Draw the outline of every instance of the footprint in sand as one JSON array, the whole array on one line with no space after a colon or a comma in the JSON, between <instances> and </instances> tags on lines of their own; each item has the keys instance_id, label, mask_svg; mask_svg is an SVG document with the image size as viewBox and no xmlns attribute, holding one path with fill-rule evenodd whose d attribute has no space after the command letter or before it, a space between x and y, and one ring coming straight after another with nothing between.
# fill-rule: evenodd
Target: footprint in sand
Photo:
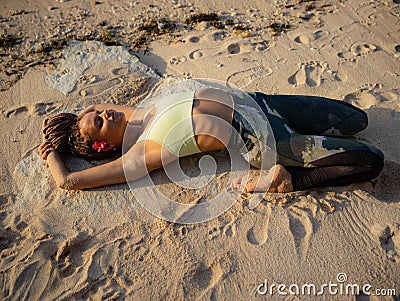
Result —
<instances>
[{"instance_id":1,"label":"footprint in sand","mask_svg":"<svg viewBox=\"0 0 400 301\"><path fill-rule=\"evenodd\" d=\"M388 258L395 262L400 263L400 224L394 223L386 226L379 224L374 225L371 229L371 232L377 236L379 240L380 245L381 249L387 253Z\"/></svg>"},{"instance_id":2,"label":"footprint in sand","mask_svg":"<svg viewBox=\"0 0 400 301\"><path fill-rule=\"evenodd\" d=\"M388 17L386 15L382 13L375 12L370 14L369 14L367 19L360 22L368 26L376 26L378 21L384 20L384 19Z\"/></svg>"},{"instance_id":3,"label":"footprint in sand","mask_svg":"<svg viewBox=\"0 0 400 301\"><path fill-rule=\"evenodd\" d=\"M260 52L264 51L268 49L272 46L269 41L262 40L264 41L254 42L252 45L254 50L258 52Z\"/></svg>"},{"instance_id":4,"label":"footprint in sand","mask_svg":"<svg viewBox=\"0 0 400 301\"><path fill-rule=\"evenodd\" d=\"M171 58L169 62L172 65L179 65L187 61L187 60L186 56L180 55L182 56L176 56Z\"/></svg>"},{"instance_id":5,"label":"footprint in sand","mask_svg":"<svg viewBox=\"0 0 400 301\"><path fill-rule=\"evenodd\" d=\"M212 240L221 234L219 233L221 232L219 227L212 227L208 232L208 237L211 241Z\"/></svg>"},{"instance_id":6,"label":"footprint in sand","mask_svg":"<svg viewBox=\"0 0 400 301\"><path fill-rule=\"evenodd\" d=\"M84 74L86 75L82 75L77 79L77 83L82 84L82 85L87 84L94 83L98 81L98 77L96 75L92 74Z\"/></svg>"},{"instance_id":7,"label":"footprint in sand","mask_svg":"<svg viewBox=\"0 0 400 301\"><path fill-rule=\"evenodd\" d=\"M350 50L353 55L358 56L368 54L374 52L378 50L378 48L376 45L369 43L366 43L362 44L357 44L352 46Z\"/></svg>"},{"instance_id":8,"label":"footprint in sand","mask_svg":"<svg viewBox=\"0 0 400 301\"><path fill-rule=\"evenodd\" d=\"M229 237L234 237L236 234L236 229L235 218L232 214L228 213L230 216L230 220L229 222L222 226L217 227L215 226L211 228L208 232L208 237L210 240L214 239L222 234Z\"/></svg>"},{"instance_id":9,"label":"footprint in sand","mask_svg":"<svg viewBox=\"0 0 400 301\"><path fill-rule=\"evenodd\" d=\"M41 116L50 113L56 109L57 107L52 105L56 103L54 102L51 102L47 103L41 103L29 104L25 105L15 108L9 110L5 112L5 116L8 118L16 116L22 113L26 113L30 116L36 115Z\"/></svg>"},{"instance_id":10,"label":"footprint in sand","mask_svg":"<svg viewBox=\"0 0 400 301\"><path fill-rule=\"evenodd\" d=\"M196 35L191 35L185 38L184 40L187 44L187 42L192 43L198 43L202 40L211 41L219 41L224 39L225 37L225 32L221 30L216 30L200 37Z\"/></svg>"},{"instance_id":11,"label":"footprint in sand","mask_svg":"<svg viewBox=\"0 0 400 301\"><path fill-rule=\"evenodd\" d=\"M235 225L234 221L232 221L226 225L222 230L223 234L229 237L232 237L236 235L236 223Z\"/></svg>"},{"instance_id":12,"label":"footprint in sand","mask_svg":"<svg viewBox=\"0 0 400 301\"><path fill-rule=\"evenodd\" d=\"M337 54L339 58L346 60L350 60L356 58L354 57L358 57L366 55L374 52L380 50L378 46L371 43L362 43L360 44L354 44L354 45L350 47L350 51L344 52L340 52Z\"/></svg>"},{"instance_id":13,"label":"footprint in sand","mask_svg":"<svg viewBox=\"0 0 400 301\"><path fill-rule=\"evenodd\" d=\"M226 35L225 31L217 30L202 36L192 35L185 38L183 42L195 44L204 45L203 41L216 43L214 47L198 48L185 55L179 54L181 55L174 56L169 59L169 65L179 65L188 61L207 58L228 57L232 55L246 54L252 51L256 51L258 52L266 50L271 46L268 41L263 40L261 41L255 41L251 42L247 40L238 40L237 38L233 38L223 43L218 43L225 39ZM207 45L211 45L208 42Z\"/></svg>"},{"instance_id":14,"label":"footprint in sand","mask_svg":"<svg viewBox=\"0 0 400 301\"><path fill-rule=\"evenodd\" d=\"M297 36L294 40L295 42L305 44L307 45L321 38L329 35L329 32L320 30L313 33L308 33Z\"/></svg>"},{"instance_id":15,"label":"footprint in sand","mask_svg":"<svg viewBox=\"0 0 400 301\"><path fill-rule=\"evenodd\" d=\"M366 109L374 105L376 105L382 102L395 100L398 99L398 95L393 92L387 91L382 91L382 85L376 83L374 84L367 84L363 85L356 91L352 93L348 94L344 97L344 101L348 102L362 109Z\"/></svg>"},{"instance_id":16,"label":"footprint in sand","mask_svg":"<svg viewBox=\"0 0 400 301\"><path fill-rule=\"evenodd\" d=\"M219 48L211 48L197 49L193 51L188 54L189 59L193 60L194 59L198 59L204 57L208 57L212 56L212 57L225 55L227 56L232 55L236 55L249 52L251 50L251 46L246 43L242 42L231 42L233 43L228 43Z\"/></svg>"},{"instance_id":17,"label":"footprint in sand","mask_svg":"<svg viewBox=\"0 0 400 301\"><path fill-rule=\"evenodd\" d=\"M200 42L200 37L196 36L188 36L185 40L185 42L196 43Z\"/></svg>"},{"instance_id":18,"label":"footprint in sand","mask_svg":"<svg viewBox=\"0 0 400 301\"><path fill-rule=\"evenodd\" d=\"M204 262L201 262L197 268L192 271L189 271L189 274L184 277L184 291L185 297L189 300L203 300L203 296L215 286L221 279L223 275L223 271L219 263L213 264L211 266L207 266Z\"/></svg>"},{"instance_id":19,"label":"footprint in sand","mask_svg":"<svg viewBox=\"0 0 400 301\"><path fill-rule=\"evenodd\" d=\"M400 45L396 45L395 47L394 45L394 49L395 51L394 56L395 58L399 58L400 56Z\"/></svg>"},{"instance_id":20,"label":"footprint in sand","mask_svg":"<svg viewBox=\"0 0 400 301\"><path fill-rule=\"evenodd\" d=\"M118 67L120 68L115 68L111 70L111 74L113 74L115 76L127 75L129 72L129 68L123 67Z\"/></svg>"},{"instance_id":21,"label":"footprint in sand","mask_svg":"<svg viewBox=\"0 0 400 301\"><path fill-rule=\"evenodd\" d=\"M272 70L270 67L261 65L252 68L237 72L234 73L229 76L228 75L227 82L229 84L235 86L239 88L243 88L247 86L252 83L252 82L260 79L266 76L268 76L272 74Z\"/></svg>"},{"instance_id":22,"label":"footprint in sand","mask_svg":"<svg viewBox=\"0 0 400 301\"><path fill-rule=\"evenodd\" d=\"M91 85L89 85L85 87L79 91L79 95L80 95L84 97L89 96L94 96L99 95L115 87L124 83L123 79L119 77L116 77L109 80L107 80L104 84L102 81L98 81Z\"/></svg>"},{"instance_id":23,"label":"footprint in sand","mask_svg":"<svg viewBox=\"0 0 400 301\"><path fill-rule=\"evenodd\" d=\"M227 46L227 50L229 54L237 54L241 53L242 49L241 45L238 43L233 43L228 45Z\"/></svg>"},{"instance_id":24,"label":"footprint in sand","mask_svg":"<svg viewBox=\"0 0 400 301\"><path fill-rule=\"evenodd\" d=\"M202 57L203 57L203 53L199 50L196 50L192 52L188 55L190 59L198 59Z\"/></svg>"},{"instance_id":25,"label":"footprint in sand","mask_svg":"<svg viewBox=\"0 0 400 301\"><path fill-rule=\"evenodd\" d=\"M266 243L268 239L268 234L270 217L272 212L271 208L268 203L268 206L265 213L261 215L260 216L256 221L254 225L247 233L247 238L248 242L254 245L260 246Z\"/></svg>"},{"instance_id":26,"label":"footprint in sand","mask_svg":"<svg viewBox=\"0 0 400 301\"><path fill-rule=\"evenodd\" d=\"M217 30L219 31L214 31L205 35L204 38L205 40L210 41L220 41L224 39L225 37L225 32L221 30Z\"/></svg>"},{"instance_id":27,"label":"footprint in sand","mask_svg":"<svg viewBox=\"0 0 400 301\"><path fill-rule=\"evenodd\" d=\"M288 78L288 82L294 86L302 85L306 85L311 87L320 86L322 81L322 76L323 72L327 69L327 63L315 61L309 61L311 62L301 63L300 68L291 76Z\"/></svg>"},{"instance_id":28,"label":"footprint in sand","mask_svg":"<svg viewBox=\"0 0 400 301\"><path fill-rule=\"evenodd\" d=\"M289 229L293 236L295 247L298 255L301 261L304 261L306 258L308 250L310 243L310 239L314 228L310 218L310 216L312 213L310 210L302 208L293 207L288 211L289 225Z\"/></svg>"},{"instance_id":29,"label":"footprint in sand","mask_svg":"<svg viewBox=\"0 0 400 301\"><path fill-rule=\"evenodd\" d=\"M75 236L64 241L62 243L59 247L55 258L59 272L62 277L67 277L72 275L76 270L82 260L82 254L84 250L80 249L85 245L87 245L87 243L91 238L86 231L81 231L83 232L78 232Z\"/></svg>"},{"instance_id":30,"label":"footprint in sand","mask_svg":"<svg viewBox=\"0 0 400 301\"><path fill-rule=\"evenodd\" d=\"M174 234L177 236L184 236L188 234L188 233L194 229L194 227L192 226L183 225L179 224L174 224L173 228L174 230Z\"/></svg>"}]
</instances>

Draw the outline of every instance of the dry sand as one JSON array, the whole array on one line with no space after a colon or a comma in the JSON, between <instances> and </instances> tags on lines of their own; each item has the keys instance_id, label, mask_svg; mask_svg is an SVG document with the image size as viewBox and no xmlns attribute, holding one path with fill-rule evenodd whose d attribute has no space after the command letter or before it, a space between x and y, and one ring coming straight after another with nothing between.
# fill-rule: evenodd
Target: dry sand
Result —
<instances>
[{"instance_id":1,"label":"dry sand","mask_svg":"<svg viewBox=\"0 0 400 301\"><path fill-rule=\"evenodd\" d=\"M1 48L0 129L1 133L0 258L1 300L79 300L83 299L172 300L315 300L317 296L281 296L274 290L274 296L258 294L257 287L263 283L290 285L314 284L319 288L324 284L338 284L337 275L344 272L348 279L342 284L371 284L371 296L330 294L326 288L323 300L397 300L400 296L400 90L399 84L400 68L400 6L398 0L338 1L232 1L219 4L209 1L159 1L155 3L136 1L111 1L45 0L37 1L0 1L0 34L20 35L24 38L14 46ZM248 196L242 196L231 209L211 221L192 225L169 223L150 214L133 198L127 185L72 192L57 189L36 150L41 141L40 129L43 118L61 111L78 111L90 103L105 102L134 105L166 83L190 77L219 79L246 90L277 94L318 95L342 100L367 110L370 126L354 138L378 146L385 153L385 168L376 180L344 187L329 188L285 194L268 194L257 207L250 210ZM169 181L162 170L152 173L158 189L170 197L183 202L196 202L209 199L226 186L229 167L224 154L216 153L219 171L210 186L196 190L183 189ZM132 43L138 36L137 25L143 23L142 12L149 18L164 16L179 25L172 33L156 37L142 50L133 49ZM123 47L108 47L93 41L61 46L59 51L37 51L55 40L67 37L101 39L106 34L105 27ZM232 19L234 24L218 30L208 22L199 23L191 29L184 28L183 23L190 13L217 12L223 21ZM197 168L199 155L180 160L188 175ZM89 167L95 163L70 158L69 166L74 169ZM377 296L377 289L395 289L397 296ZM68 65L80 58L81 65ZM72 48L74 59L67 59Z\"/></svg>"}]
</instances>

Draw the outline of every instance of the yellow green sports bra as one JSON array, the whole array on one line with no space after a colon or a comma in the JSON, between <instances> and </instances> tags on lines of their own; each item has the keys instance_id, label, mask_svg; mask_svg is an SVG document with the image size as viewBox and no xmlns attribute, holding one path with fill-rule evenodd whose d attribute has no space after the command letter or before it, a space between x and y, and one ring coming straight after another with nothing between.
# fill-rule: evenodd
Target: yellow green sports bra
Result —
<instances>
[{"instance_id":1,"label":"yellow green sports bra","mask_svg":"<svg viewBox=\"0 0 400 301\"><path fill-rule=\"evenodd\" d=\"M196 142L193 128L192 115L193 102L195 91L190 92L174 93L160 100L155 104L156 112L154 118L143 133L139 137L137 141L150 140L158 143L169 150L173 154L178 157L182 157L201 152Z\"/></svg>"}]
</instances>

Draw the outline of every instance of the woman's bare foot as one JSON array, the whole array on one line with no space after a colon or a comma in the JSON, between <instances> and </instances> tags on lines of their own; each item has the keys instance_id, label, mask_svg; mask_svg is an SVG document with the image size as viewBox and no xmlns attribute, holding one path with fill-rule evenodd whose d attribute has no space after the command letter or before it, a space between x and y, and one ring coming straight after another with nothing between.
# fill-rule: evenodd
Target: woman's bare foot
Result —
<instances>
[{"instance_id":1,"label":"woman's bare foot","mask_svg":"<svg viewBox=\"0 0 400 301\"><path fill-rule=\"evenodd\" d=\"M272 183L269 175L265 175L260 180L256 179L251 181L247 183L243 189L242 183L242 179L238 178L234 179L232 184L235 189L239 190L243 190L246 192L264 192L266 191L275 193L279 193L292 192L293 188L290 174L282 165L278 164L271 169L273 173Z\"/></svg>"}]
</instances>

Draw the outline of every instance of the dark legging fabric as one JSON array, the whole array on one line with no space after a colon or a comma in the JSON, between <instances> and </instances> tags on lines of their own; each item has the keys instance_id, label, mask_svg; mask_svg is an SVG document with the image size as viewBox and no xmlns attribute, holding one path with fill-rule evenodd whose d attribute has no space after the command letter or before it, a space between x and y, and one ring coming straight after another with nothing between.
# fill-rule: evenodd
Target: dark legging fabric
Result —
<instances>
[{"instance_id":1,"label":"dark legging fabric","mask_svg":"<svg viewBox=\"0 0 400 301\"><path fill-rule=\"evenodd\" d=\"M318 167L313 168L291 167L286 167L290 173L292 178L292 182L294 190L301 190L309 188L332 186L343 186L353 183L366 181L374 178L378 176L383 167L383 162L382 157L372 152L362 151L349 151L329 156L314 162Z\"/></svg>"},{"instance_id":2,"label":"dark legging fabric","mask_svg":"<svg viewBox=\"0 0 400 301\"><path fill-rule=\"evenodd\" d=\"M276 150L278 154L278 163L284 166L291 174L294 190L302 190L310 188L330 186L341 186L369 180L377 177L383 168L384 162L383 153L375 147L357 141L340 138L352 136L366 128L368 121L366 113L359 109L345 102L315 96L271 95L255 92L250 94L256 101L268 118L276 141Z\"/></svg>"}]
</instances>

